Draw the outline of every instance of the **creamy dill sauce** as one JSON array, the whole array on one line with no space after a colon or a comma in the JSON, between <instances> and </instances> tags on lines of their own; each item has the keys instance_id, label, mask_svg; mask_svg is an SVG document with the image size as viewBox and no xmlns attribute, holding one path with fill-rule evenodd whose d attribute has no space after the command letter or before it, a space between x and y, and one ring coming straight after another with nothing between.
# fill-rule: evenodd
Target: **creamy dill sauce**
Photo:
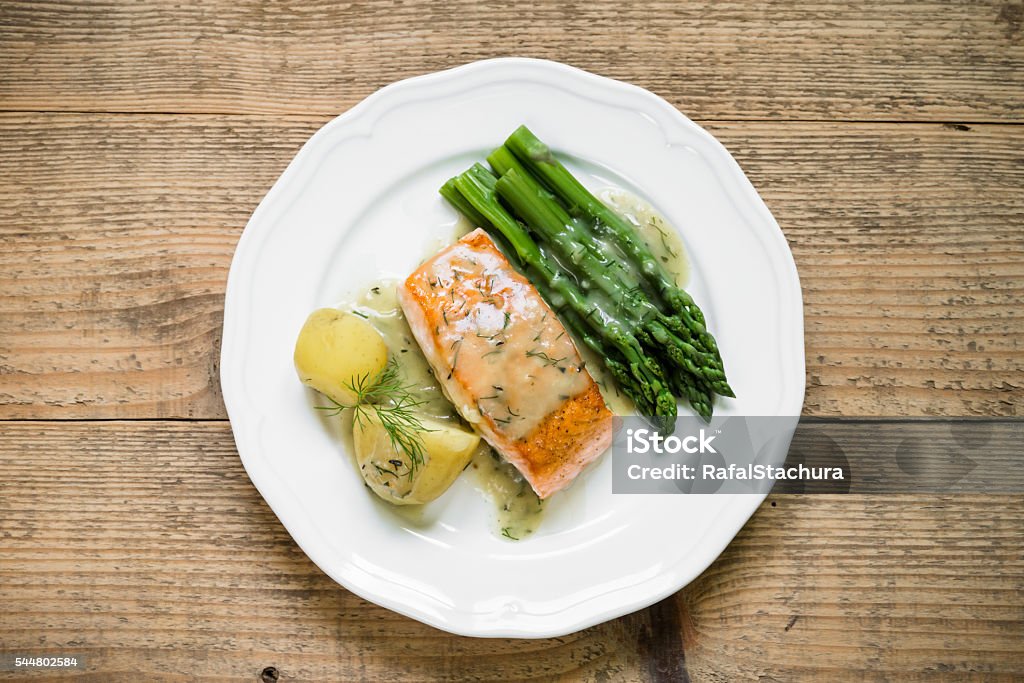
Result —
<instances>
[{"instance_id":1,"label":"creamy dill sauce","mask_svg":"<svg viewBox=\"0 0 1024 683\"><path fill-rule=\"evenodd\" d=\"M399 279L383 279L374 283L351 304L341 306L367 319L381 335L389 351L389 355L397 361L404 381L424 403L418 410L428 416L443 421L458 420L457 414L443 392L413 336L397 300L396 289Z\"/></svg>"},{"instance_id":2,"label":"creamy dill sauce","mask_svg":"<svg viewBox=\"0 0 1024 683\"><path fill-rule=\"evenodd\" d=\"M391 356L397 360L404 379L425 402L419 409L433 419L464 423L444 394L431 369L412 335L396 297L397 279L383 279L374 283L350 303L341 304L339 308L352 311L366 318L382 336ZM510 540L518 540L524 538L537 529L542 519L544 504L517 470L503 459L485 442L481 441L467 469L475 487L490 501L496 511L492 530L497 535ZM422 515L420 510L399 508L397 512L415 523Z\"/></svg>"},{"instance_id":3,"label":"creamy dill sauce","mask_svg":"<svg viewBox=\"0 0 1024 683\"><path fill-rule=\"evenodd\" d=\"M598 192L598 198L637 228L640 236L680 287L685 287L689 277L689 259L681 238L673 226L646 201L634 194L623 189L611 187ZM636 413L635 405L629 397L622 393L616 382L610 377L600 359L590 348L580 344L580 352L590 373L598 385L607 406L616 415L632 415ZM598 249L615 258L620 258L611 246L599 238L593 241ZM628 273L627 277L631 275L639 282L639 273Z\"/></svg>"},{"instance_id":4,"label":"creamy dill sauce","mask_svg":"<svg viewBox=\"0 0 1024 683\"><path fill-rule=\"evenodd\" d=\"M433 375L433 371L414 339L396 296L397 279L382 279L369 287L352 301L338 307L362 315L381 333L392 357L398 361L404 379L425 402L420 409L431 418L464 424ZM545 505L515 468L482 440L467 469L475 488L491 501L496 511L493 530L496 535L512 540L520 540L534 532L542 522ZM617 188L609 188L599 193L600 199L635 226L650 249L681 286L685 286L689 275L689 260L678 233L650 204L630 192ZM616 415L636 414L633 402L621 392L596 355L582 343L577 347L587 369L597 383L609 409ZM453 226L450 239L440 238L431 244L425 260L471 231L475 227L461 217ZM594 241L600 250L613 254L614 248L598 240ZM417 517L421 511L400 509L407 516ZM533 357L540 367L548 367L541 358ZM505 321L495 318L495 326ZM560 357L557 349L551 359ZM524 356L529 349L518 349Z\"/></svg>"},{"instance_id":5,"label":"creamy dill sauce","mask_svg":"<svg viewBox=\"0 0 1024 683\"><path fill-rule=\"evenodd\" d=\"M496 531L503 537L512 540L519 540L534 532L542 521L545 508L544 503L535 493L530 486L514 467L482 441L467 469L473 479L475 487L496 505Z\"/></svg>"},{"instance_id":6,"label":"creamy dill sauce","mask_svg":"<svg viewBox=\"0 0 1024 683\"><path fill-rule=\"evenodd\" d=\"M505 260L490 247L482 248L472 242L460 242L415 273L406 284L424 310L423 326L433 329L425 350L439 372L447 372L446 383L451 398L457 402L460 414L472 424L482 423L505 439L516 440L529 435L538 424L568 400L586 390L590 382L571 338L525 278L509 268Z\"/></svg>"},{"instance_id":7,"label":"creamy dill sauce","mask_svg":"<svg viewBox=\"0 0 1024 683\"><path fill-rule=\"evenodd\" d=\"M661 262L667 271L674 276L678 286L685 287L689 278L689 259L679 234L671 224L647 202L633 193L617 188L607 188L599 193L599 199L637 228L639 233L652 252Z\"/></svg>"}]
</instances>

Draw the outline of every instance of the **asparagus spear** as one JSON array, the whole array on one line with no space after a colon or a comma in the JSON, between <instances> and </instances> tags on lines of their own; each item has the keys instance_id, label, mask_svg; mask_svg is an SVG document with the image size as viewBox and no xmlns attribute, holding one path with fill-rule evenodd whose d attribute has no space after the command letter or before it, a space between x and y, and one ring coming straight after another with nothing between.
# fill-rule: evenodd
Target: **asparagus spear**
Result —
<instances>
[{"instance_id":1,"label":"asparagus spear","mask_svg":"<svg viewBox=\"0 0 1024 683\"><path fill-rule=\"evenodd\" d=\"M569 218L554 201L546 201L517 169L511 169L495 182L496 191L527 224L542 236L561 258L575 264L579 270L581 288L586 291L592 305L585 315L585 320L597 311L599 323L603 326L611 326L617 333L621 333L643 360L643 364L650 372L660 376L665 375L656 359L649 354L644 354L635 336L635 326L631 320L607 311L605 298L593 289L593 283L597 283L602 291L609 295L608 302L614 302L617 294L622 294L614 281L607 277L607 264L595 263L594 257L581 243L574 239L574 231Z\"/></svg>"},{"instance_id":2,"label":"asparagus spear","mask_svg":"<svg viewBox=\"0 0 1024 683\"><path fill-rule=\"evenodd\" d=\"M655 405L644 399L643 394L617 350L604 344L600 338L594 335L584 321L572 311L563 307L558 312L559 316L582 341L597 354L623 391L636 405L643 415L654 416ZM467 201L457 189L453 177L441 189L441 194L458 210L476 225L485 229L513 262L518 262L520 270L526 274L547 302L555 298L547 283L546 278L534 267L522 262L506 236L500 232ZM542 245L538 245L538 252L543 259L551 258ZM670 431L670 425L664 425Z\"/></svg>"},{"instance_id":3,"label":"asparagus spear","mask_svg":"<svg viewBox=\"0 0 1024 683\"><path fill-rule=\"evenodd\" d=\"M677 286L674 280L664 269L630 224L595 197L554 157L549 148L524 126L520 126L504 143L528 170L539 177L566 205L570 214L586 216L593 220L597 228L614 240L621 250L637 264L641 273L675 313L681 318L703 349L720 357L717 345L712 335L706 330L704 316L689 294Z\"/></svg>"},{"instance_id":4,"label":"asparagus spear","mask_svg":"<svg viewBox=\"0 0 1024 683\"><path fill-rule=\"evenodd\" d=\"M694 410L708 423L713 413L712 403L713 399L711 389L691 376L681 373L677 373L669 378L670 385L674 393L687 399Z\"/></svg>"},{"instance_id":5,"label":"asparagus spear","mask_svg":"<svg viewBox=\"0 0 1024 683\"><path fill-rule=\"evenodd\" d=\"M629 306L623 307L641 310L644 318L657 321L658 336L662 336L660 329L667 329L673 337L690 346L684 346L680 349L684 354L705 353L704 357L690 357L697 366L708 365L721 371L720 376L711 381L719 381L719 393L728 396L734 396L730 386L720 383L725 381L724 368L716 346L710 353L699 350L705 346L700 339L695 339L690 326L678 317L665 315L645 298L639 284L622 265L615 255L594 247L598 243L575 230L575 238L584 242L607 269L609 276L620 279L620 289L625 289ZM540 201L557 203L556 197L535 180L506 145L502 145L486 158L499 177L514 169L528 183ZM574 230L574 223L560 205L552 214L566 223L567 229ZM592 273L595 268L588 268ZM615 294L611 294L615 298L619 297Z\"/></svg>"},{"instance_id":6,"label":"asparagus spear","mask_svg":"<svg viewBox=\"0 0 1024 683\"><path fill-rule=\"evenodd\" d=\"M573 264L585 289L595 285L613 301L618 301L626 321L640 324L628 326L635 337L642 329L653 342L647 345L653 352L665 356L679 370L691 373L707 382L713 390L727 396L734 395L714 355L702 351L674 334L661 323L664 317L658 309L635 290L626 289L610 274L614 272L608 262L601 261L586 247L568 215L530 176L514 165L510 165L496 183L496 190L540 237L547 242L561 259Z\"/></svg>"},{"instance_id":7,"label":"asparagus spear","mask_svg":"<svg viewBox=\"0 0 1024 683\"><path fill-rule=\"evenodd\" d=\"M475 223L489 229L501 241L511 240L512 248L544 296L558 308L560 314L581 340L601 355L613 376L644 412L651 415L650 375L662 381L673 393L687 398L697 412L708 420L712 410L712 392L734 395L725 378L716 344L703 327L703 317L693 303L699 322L685 306L668 316L646 298L632 266L623 267L621 257L613 247L605 246L571 218L553 194L540 185L506 145L488 155L489 164L499 173L511 176L502 182L477 163L468 173L484 190L484 203L473 204L460 192L457 179L449 180L440 192ZM626 364L617 346L609 346L600 323L600 319L620 321L625 326L611 330L616 334L624 333L643 345L632 349L644 365ZM640 262L640 268L652 264L662 270L645 243L633 232L633 228L588 193L557 161L553 161L581 192L623 224L626 234L652 258ZM533 226L542 242L538 245L494 197L499 184L505 188L503 198ZM563 261L574 265L578 281L566 284L562 266L546 249L552 245ZM681 371L666 377L652 354L660 355ZM578 313L589 298L594 305L581 317ZM663 272L670 283L692 304L692 300ZM582 288L584 300L572 300L572 293L579 295ZM533 137L549 157L550 152ZM576 284L574 293L564 290ZM570 306L563 305L568 293Z\"/></svg>"},{"instance_id":8,"label":"asparagus spear","mask_svg":"<svg viewBox=\"0 0 1024 683\"><path fill-rule=\"evenodd\" d=\"M561 318L584 343L596 353L622 390L636 405L643 415L654 417L656 406L645 398L643 393L618 350L603 343L601 339L593 334L587 324L571 310L564 307L557 312ZM441 188L441 194L458 210L476 225L485 228L514 262L521 260L506 236L500 232L462 196L456 187L454 177ZM528 263L520 262L520 267L535 285L545 300L552 301L556 298L547 283L549 276ZM673 425L665 420L659 420L655 425L661 432L671 432ZM538 255L547 262L553 262L543 245L538 245ZM481 176L481 180L488 185L487 176ZM490 175L490 186L497 179Z\"/></svg>"},{"instance_id":9,"label":"asparagus spear","mask_svg":"<svg viewBox=\"0 0 1024 683\"><path fill-rule=\"evenodd\" d=\"M577 236L597 258L607 263L610 269L618 271L616 274L626 289L640 292L642 278L630 268L612 246L600 241L591 239L586 231L582 229L576 232ZM507 146L503 145L494 150L486 159L499 177L514 168L525 178L529 180L541 198L558 204L558 198L537 181L533 176L519 161ZM559 203L560 215L566 218L568 227L572 229L576 227Z\"/></svg>"},{"instance_id":10,"label":"asparagus spear","mask_svg":"<svg viewBox=\"0 0 1024 683\"><path fill-rule=\"evenodd\" d=\"M469 203L472 214L466 213L476 224L486 227L503 226L499 232L507 242L514 243L512 248L524 265L532 264L530 276L547 300L554 301L551 289L542 283L552 280L559 271L557 261L548 253L544 245L534 243L530 236L504 209L492 195L500 181L478 164L462 175L471 177L477 187L468 186L465 178L454 178L441 189L445 197L453 193L459 194L459 186L472 196L475 192L483 195L473 204L460 194L453 203L457 208ZM651 416L655 415L649 396L645 399L638 398L641 394L634 377L628 382L623 375L626 368L615 348L594 349L606 360L606 365L613 376L643 412ZM673 378L673 393L688 399L695 411L706 419L710 418L712 411L711 398L707 391L697 389L697 385L708 386L697 377ZM668 332L652 323L656 335L644 330L634 332L642 340L647 340L645 346L663 353ZM570 310L561 309L559 312L587 345L594 347L584 335L587 325L580 320L570 321L569 317L579 318ZM731 392L724 380L718 383L721 390ZM674 357L674 361L679 364L680 358ZM712 374L712 381L719 379ZM682 369L688 372L684 363ZM690 368L697 370L691 363Z\"/></svg>"},{"instance_id":11,"label":"asparagus spear","mask_svg":"<svg viewBox=\"0 0 1024 683\"><path fill-rule=\"evenodd\" d=\"M550 256L546 256L525 230L499 203L492 187L493 176L481 166L477 165L454 179L454 185L463 197L492 228L500 232L510 245L521 263L530 268L536 276L535 283L542 282L548 293L548 301L556 308L566 307L580 317L594 334L599 336L623 358L624 364L635 381L634 388L643 399L638 404L654 408L653 415L670 420L675 418L677 411L676 399L665 385L660 366L644 353L639 343L623 323L607 310L607 304L598 298L585 296Z\"/></svg>"},{"instance_id":12,"label":"asparagus spear","mask_svg":"<svg viewBox=\"0 0 1024 683\"><path fill-rule=\"evenodd\" d=\"M474 225L479 226L483 226L488 223L487 219L476 210L463 196L458 190L455 185L455 178L451 178L440 188L439 192L445 199Z\"/></svg>"}]
</instances>

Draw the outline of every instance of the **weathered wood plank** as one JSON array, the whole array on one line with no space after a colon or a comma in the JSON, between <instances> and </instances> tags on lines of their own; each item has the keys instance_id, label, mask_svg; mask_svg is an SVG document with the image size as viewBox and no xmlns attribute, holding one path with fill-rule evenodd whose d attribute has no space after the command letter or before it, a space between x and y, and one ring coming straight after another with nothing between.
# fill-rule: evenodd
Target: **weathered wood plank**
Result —
<instances>
[{"instance_id":1,"label":"weathered wood plank","mask_svg":"<svg viewBox=\"0 0 1024 683\"><path fill-rule=\"evenodd\" d=\"M610 0L582 3L520 2L514 9L495 3L367 2L219 2L43 3L27 1L3 3L0 15L0 108L11 110L337 114L388 82L483 58L513 54L556 59L652 89L696 118L846 119L972 121L1021 120L1024 83L1024 8L1015 1L901 3L890 0L850 3L829 0L805 7L786 2L622 2Z\"/></svg>"},{"instance_id":2,"label":"weathered wood plank","mask_svg":"<svg viewBox=\"0 0 1024 683\"><path fill-rule=\"evenodd\" d=\"M1024 132L1016 128L928 126L851 126L841 123L778 128L768 125L707 126L730 148L774 213L787 236L799 270L804 297L808 386L805 412L814 415L1019 415L1024 399L1020 391L1024 357L1020 311L1024 293L1024 196L1014 188L1024 186Z\"/></svg>"},{"instance_id":3,"label":"weathered wood plank","mask_svg":"<svg viewBox=\"0 0 1024 683\"><path fill-rule=\"evenodd\" d=\"M0 115L0 418L157 417L224 417L216 379L223 290L235 242L250 213L301 144L325 119L197 116ZM804 290L808 383L805 413L812 415L1019 415L1022 408L1024 265L1024 127L985 125L965 131L939 125L716 123L708 127L730 147L778 218L794 251Z\"/></svg>"},{"instance_id":4,"label":"weathered wood plank","mask_svg":"<svg viewBox=\"0 0 1024 683\"><path fill-rule=\"evenodd\" d=\"M653 634L650 614L639 614L563 638L536 641L488 640L454 637L371 604L340 588L316 568L293 542L250 483L238 459L227 423L140 422L64 423L0 422L0 600L5 606L0 631L0 652L52 650L83 653L96 680L137 680L140 674L191 680L253 680L266 665L278 668L284 680L420 680L462 677L468 680L528 679L649 680L647 669L664 657L679 657L682 636L676 626L674 649L651 653L653 646L673 646L664 634Z\"/></svg>"},{"instance_id":5,"label":"weathered wood plank","mask_svg":"<svg viewBox=\"0 0 1024 683\"><path fill-rule=\"evenodd\" d=\"M840 481L777 481L772 491L776 493L932 494L1024 494L1024 474L1019 465L1024 442L1024 419L982 419L968 418L955 420L872 418L804 418L798 425L790 447L786 465L842 469L845 477Z\"/></svg>"},{"instance_id":6,"label":"weathered wood plank","mask_svg":"<svg viewBox=\"0 0 1024 683\"><path fill-rule=\"evenodd\" d=\"M962 680L966 674L1024 675L1019 647L1024 637L1024 556L1021 549L1024 500L1017 497L772 496L715 564L670 602L564 638L535 641L479 640L450 636L369 604L333 584L299 551L252 486L239 463L226 422L0 422L0 596L6 611L0 626L0 651L54 651L83 653L93 680L137 680L140 675L193 680L252 679L266 666L278 667L284 680L376 680L445 679L457 674L469 680L657 680L680 672L679 623L684 627L686 665L694 681L823 679L909 680L931 674Z\"/></svg>"},{"instance_id":7,"label":"weathered wood plank","mask_svg":"<svg viewBox=\"0 0 1024 683\"><path fill-rule=\"evenodd\" d=\"M687 665L694 681L762 680L767 681L912 681L941 680L1016 681L1024 674L1021 644L1024 640L1024 534L1021 530L1024 500L1019 496L894 497L890 496L772 496L709 570L679 594Z\"/></svg>"}]
</instances>

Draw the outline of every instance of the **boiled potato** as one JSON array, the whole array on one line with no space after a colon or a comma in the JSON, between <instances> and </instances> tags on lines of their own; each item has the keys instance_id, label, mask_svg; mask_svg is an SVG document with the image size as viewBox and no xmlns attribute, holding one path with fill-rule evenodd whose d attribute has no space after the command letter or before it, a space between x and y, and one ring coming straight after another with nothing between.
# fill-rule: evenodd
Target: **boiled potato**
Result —
<instances>
[{"instance_id":1,"label":"boiled potato","mask_svg":"<svg viewBox=\"0 0 1024 683\"><path fill-rule=\"evenodd\" d=\"M480 440L478 434L428 418L419 418L425 430L419 433L423 443L424 463L412 468L409 455L395 448L379 417L371 410L365 410L353 426L356 459L363 478L376 494L390 503L403 505L428 503L444 493L468 464Z\"/></svg>"},{"instance_id":2,"label":"boiled potato","mask_svg":"<svg viewBox=\"0 0 1024 683\"><path fill-rule=\"evenodd\" d=\"M302 382L344 405L351 406L355 404L356 397L348 385L355 385L362 377L375 378L385 368L387 361L387 348L381 336L370 324L360 317L331 308L323 308L315 311L308 317L299 334L294 351L294 364Z\"/></svg>"}]
</instances>

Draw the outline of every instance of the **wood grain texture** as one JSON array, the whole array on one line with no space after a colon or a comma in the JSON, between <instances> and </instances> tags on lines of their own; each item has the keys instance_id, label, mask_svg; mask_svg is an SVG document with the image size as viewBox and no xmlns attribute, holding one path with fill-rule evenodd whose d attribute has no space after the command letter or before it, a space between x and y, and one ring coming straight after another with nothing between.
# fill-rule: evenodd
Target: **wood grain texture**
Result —
<instances>
[{"instance_id":1,"label":"wood grain texture","mask_svg":"<svg viewBox=\"0 0 1024 683\"><path fill-rule=\"evenodd\" d=\"M0 469L4 474L0 504L0 598L6 609L0 625L0 652L72 651L86 656L88 667L76 680L254 680L265 666L277 667L283 680L552 680L623 681L680 680L684 674L678 636L684 633L686 669L694 681L779 680L1008 680L1024 674L1020 653L1024 638L1022 497L948 497L772 496L722 556L692 586L654 608L562 638L531 641L453 637L363 601L332 583L295 546L248 480L237 457L227 423L106 422L0 422Z\"/></svg>"},{"instance_id":2,"label":"wood grain texture","mask_svg":"<svg viewBox=\"0 0 1024 683\"><path fill-rule=\"evenodd\" d=\"M223 418L217 374L223 290L235 242L252 210L300 146L327 119L294 117L6 114L0 120L0 418L158 417ZM804 412L811 415L1020 415L1022 410L1024 262L1024 127L987 125L964 130L941 125L711 123L707 127L731 149L769 205L790 241L801 277L805 306L808 387Z\"/></svg>"},{"instance_id":3,"label":"wood grain texture","mask_svg":"<svg viewBox=\"0 0 1024 683\"><path fill-rule=\"evenodd\" d=\"M856 418L804 418L797 424L785 466L838 467L844 471L843 481L776 481L772 493L932 494L1024 494L1024 472L1019 465L1024 437L1024 420L1017 418L1004 419Z\"/></svg>"},{"instance_id":4,"label":"wood grain texture","mask_svg":"<svg viewBox=\"0 0 1024 683\"><path fill-rule=\"evenodd\" d=\"M98 117L32 116L0 117L0 239L5 247L0 254L0 366L4 371L0 394L5 417L140 416L173 417L225 417L216 378L224 287L235 243L250 213L316 124L277 124L182 117Z\"/></svg>"},{"instance_id":5,"label":"wood grain texture","mask_svg":"<svg viewBox=\"0 0 1024 683\"><path fill-rule=\"evenodd\" d=\"M1014 0L839 3L622 1L493 3L236 1L34 2L0 1L0 605L0 652L80 652L89 662L76 681L259 680L263 667L275 667L282 680L583 680L587 681L1024 680L1024 500L1019 496L771 496L717 562L683 592L644 611L560 639L482 641L449 636L361 600L330 582L298 549L249 482L237 458L219 393L217 363L224 285L235 242L253 209L304 141L322 124L388 82L487 57L517 55L552 58L649 88L706 125L735 155L785 230L799 268L805 301L808 415L1019 416L1024 412L1024 138L1024 108L1024 3ZM909 426L941 476L956 468L949 454L982 441L1001 465L1019 455L1019 422ZM805 454L864 440L846 423L796 440ZM874 444L903 447L906 436L886 432ZM79 418L175 418L164 420L77 422Z\"/></svg>"},{"instance_id":6,"label":"wood grain texture","mask_svg":"<svg viewBox=\"0 0 1024 683\"><path fill-rule=\"evenodd\" d=\"M790 2L621 2L617 0L558 3L529 1L510 6L486 2L446 3L375 1L357 3L226 1L103 3L4 2L0 13L0 104L9 110L335 114L391 81L483 58L511 55L552 58L652 89L692 115L700 118L877 119L993 121L1021 119L1024 82L1024 6L1014 0L967 2L824 1L802 7Z\"/></svg>"},{"instance_id":7,"label":"wood grain texture","mask_svg":"<svg viewBox=\"0 0 1024 683\"><path fill-rule=\"evenodd\" d=\"M249 481L239 461L228 423L146 422L58 423L0 423L0 491L0 597L6 617L0 621L0 652L55 650L80 653L89 661L84 681L137 681L141 675L166 680L254 680L264 667L275 666L286 681L387 681L460 679L469 680L651 680L650 668L673 666L681 657L681 630L672 604L561 638L533 641L455 637L366 602L333 583L299 550Z\"/></svg>"},{"instance_id":8,"label":"wood grain texture","mask_svg":"<svg viewBox=\"0 0 1024 683\"><path fill-rule=\"evenodd\" d=\"M1024 602L1024 532L1021 528L1024 500L1021 496L931 497L859 496L772 496L707 572L679 594L688 669L694 681L931 681L935 680L1018 681L1024 674Z\"/></svg>"},{"instance_id":9,"label":"wood grain texture","mask_svg":"<svg viewBox=\"0 0 1024 683\"><path fill-rule=\"evenodd\" d=\"M1024 367L1024 192L1024 129L1019 127L863 126L832 124L791 126L711 124L707 127L728 146L771 208L787 237L797 263L804 298L807 383L805 413L813 415L1020 415L1024 402L1021 390Z\"/></svg>"}]
</instances>

